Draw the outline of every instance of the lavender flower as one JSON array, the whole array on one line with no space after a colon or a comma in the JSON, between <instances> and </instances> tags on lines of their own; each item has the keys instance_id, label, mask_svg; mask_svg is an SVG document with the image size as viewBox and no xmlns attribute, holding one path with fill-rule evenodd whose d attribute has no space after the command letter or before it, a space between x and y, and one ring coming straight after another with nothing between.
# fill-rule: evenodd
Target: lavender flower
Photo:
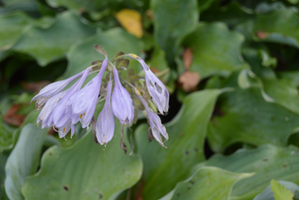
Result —
<instances>
[{"instance_id":1,"label":"lavender flower","mask_svg":"<svg viewBox=\"0 0 299 200\"><path fill-rule=\"evenodd\" d=\"M104 106L101 112L98 117L96 125L96 137L98 141L101 145L106 144L113 138L115 126L114 118L111 105L111 98L112 86L112 82L113 81L109 80L107 88L107 92L106 101Z\"/></svg>"},{"instance_id":2,"label":"lavender flower","mask_svg":"<svg viewBox=\"0 0 299 200\"><path fill-rule=\"evenodd\" d=\"M37 119L37 123L42 125L42 128L53 127L58 133L60 137L65 137L68 132L71 131L71 137L74 135L76 123L80 122L83 128L88 127L91 122L95 141L105 146L113 137L115 129L115 122L114 115L122 123L121 136L121 146L126 153L126 146L123 140L123 130L125 126L129 126L133 123L135 107L143 110L145 107L150 128L150 133L164 148L163 136L168 141L168 135L164 126L163 126L159 117L151 108L156 106L161 114L168 111L169 98L169 94L166 88L163 84L151 71L144 61L134 54L129 54L119 53L109 62L107 54L101 46L95 44L95 49L105 57L105 61L97 61L85 70L65 80L60 81L51 84L42 89L31 101L35 101L38 109L43 107ZM128 67L129 61L123 58L128 56L139 61L144 69L145 73L145 80L147 88L144 88L144 84L137 81L144 81L135 76L131 69L130 74L133 74L132 79L128 76L127 80L120 77L120 73ZM102 110L98 116L97 120L93 117L98 102L104 100L105 95L106 101ZM91 70L98 73L97 75L82 88L85 81ZM78 81L69 88L65 90L64 89L68 84L79 77L81 77ZM102 79L105 71L108 71L106 79ZM131 96L135 97L137 93L138 98L134 98L134 105ZM152 99L150 101L147 96L148 92ZM144 95L141 95L137 88L141 90ZM150 107L151 101L156 105ZM106 95L103 92L106 87ZM116 66L114 66L113 62L116 62ZM100 90L102 85L104 90Z\"/></svg>"},{"instance_id":3,"label":"lavender flower","mask_svg":"<svg viewBox=\"0 0 299 200\"><path fill-rule=\"evenodd\" d=\"M148 66L141 58L134 54L128 54L128 56L138 61L142 66L145 72L146 85L149 92L155 105L161 114L165 113L163 112L167 113L169 108L169 94L166 88L162 82L157 78L149 68Z\"/></svg>"},{"instance_id":4,"label":"lavender flower","mask_svg":"<svg viewBox=\"0 0 299 200\"><path fill-rule=\"evenodd\" d=\"M70 83L74 80L82 76L83 72L81 72L65 80L59 81L56 82L48 85L41 90L31 101L32 104L32 101L36 101L36 108L38 109L42 107L51 97L55 95L61 91Z\"/></svg>"},{"instance_id":5,"label":"lavender flower","mask_svg":"<svg viewBox=\"0 0 299 200\"><path fill-rule=\"evenodd\" d=\"M150 126L151 132L154 137L159 143L161 146L165 147L163 142L162 139L161 135L165 138L166 142L169 138L165 128L161 122L161 120L157 114L150 108L146 102L142 97L140 93L136 88L135 90L136 94L143 104L147 112L148 121Z\"/></svg>"},{"instance_id":6,"label":"lavender flower","mask_svg":"<svg viewBox=\"0 0 299 200\"><path fill-rule=\"evenodd\" d=\"M102 77L108 65L108 58L105 58L105 59L99 72L97 76L94 78L88 83L86 85L83 89L77 92L73 95L70 98L70 102L72 105L72 111L75 115L73 118L73 122L74 124L78 122L80 120L82 124L82 128L84 128L88 126L91 121L91 120L94 115L95 110L98 98L100 92Z\"/></svg>"},{"instance_id":7,"label":"lavender flower","mask_svg":"<svg viewBox=\"0 0 299 200\"><path fill-rule=\"evenodd\" d=\"M130 124L132 121L134 117L134 108L132 104L132 100L129 93L128 92L121 84L120 80L119 79L118 72L115 67L114 69L113 67L113 72L115 83L115 87L113 91L112 98L112 109L114 114L119 120L122 124Z\"/></svg>"}]
</instances>

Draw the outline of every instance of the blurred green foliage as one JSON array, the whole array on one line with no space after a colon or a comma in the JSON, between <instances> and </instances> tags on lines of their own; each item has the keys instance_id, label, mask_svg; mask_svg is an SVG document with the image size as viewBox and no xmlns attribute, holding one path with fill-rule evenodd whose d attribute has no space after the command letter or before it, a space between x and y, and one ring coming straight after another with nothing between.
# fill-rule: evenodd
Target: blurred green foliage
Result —
<instances>
[{"instance_id":1,"label":"blurred green foliage","mask_svg":"<svg viewBox=\"0 0 299 200\"><path fill-rule=\"evenodd\" d=\"M163 200L177 199L200 200L264 200L299 199L299 100L298 96L299 78L299 0L259 1L235 0L127 0L73 0L1 0L0 5L0 149L0 200L74 199ZM148 143L147 137L148 127L144 118L125 132L128 150L132 155L124 154L118 143L120 136L120 126L117 122L114 139L105 148L93 142L91 130L84 130L78 125L74 138L59 139L54 130L42 129L35 125L38 114L30 104L31 98L44 86L51 82L72 76L89 66L93 61L104 59L93 48L94 43L102 45L111 57L120 51L137 54L145 60L156 74L167 74L160 77L172 93L169 114L161 117L170 138L165 149L155 142ZM129 9L139 12L142 21L132 21L141 25L143 34L140 38L128 32L114 16L123 9ZM130 59L130 65L137 73L141 69L137 61ZM183 78L187 74L195 74L201 79ZM183 88L186 83L190 90ZM101 104L96 112L100 112Z\"/></svg>"}]
</instances>

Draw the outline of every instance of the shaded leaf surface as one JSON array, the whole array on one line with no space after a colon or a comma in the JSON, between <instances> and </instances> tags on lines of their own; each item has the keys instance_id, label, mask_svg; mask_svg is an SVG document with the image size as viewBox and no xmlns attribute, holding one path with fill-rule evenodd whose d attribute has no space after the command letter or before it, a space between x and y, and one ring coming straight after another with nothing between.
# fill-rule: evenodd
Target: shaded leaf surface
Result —
<instances>
[{"instance_id":1,"label":"shaded leaf surface","mask_svg":"<svg viewBox=\"0 0 299 200\"><path fill-rule=\"evenodd\" d=\"M148 125L143 125L139 126L135 133L136 135L137 146L138 152L142 157L144 165L144 185L142 198L146 199L158 199L173 189L176 183L185 179L191 174L191 168L197 163L204 160L203 148L207 125L209 119L217 97L223 90L205 90L205 91L193 93L193 94L186 97L183 102L183 105L179 113L173 121L166 125L167 131L171 139L164 144L169 148L166 149L162 148L156 141L148 142L147 139L147 133ZM161 184L161 180L163 180L163 184Z\"/></svg>"},{"instance_id":2,"label":"shaded leaf surface","mask_svg":"<svg viewBox=\"0 0 299 200\"><path fill-rule=\"evenodd\" d=\"M10 199L18 200L22 200L23 198L21 191L21 188L27 177L27 176L31 175L35 173L39 164L40 155L42 147L46 134L48 130L46 129L43 130L32 124L27 124L22 130L18 141L12 152L8 158L6 164L5 168L6 174L5 185L5 189L7 194Z\"/></svg>"},{"instance_id":3,"label":"shaded leaf surface","mask_svg":"<svg viewBox=\"0 0 299 200\"><path fill-rule=\"evenodd\" d=\"M186 200L184 199L193 200L227 200L230 194L231 190L233 186L237 181L250 176L250 174L240 174L227 171L218 168L212 167L202 167L197 170L192 176L185 181L178 183L172 192L165 197L159 200Z\"/></svg>"},{"instance_id":4,"label":"shaded leaf surface","mask_svg":"<svg viewBox=\"0 0 299 200\"><path fill-rule=\"evenodd\" d=\"M242 35L238 33L229 31L225 25L221 23L214 23L210 24L200 23L197 27L195 31L186 38L184 42L184 45L191 49L193 53L193 58L192 63L190 69L192 71L198 72L202 78L215 74L219 74L224 76L228 76L228 75L235 70L247 67L240 53L240 47L244 39Z\"/></svg>"},{"instance_id":5,"label":"shaded leaf surface","mask_svg":"<svg viewBox=\"0 0 299 200\"><path fill-rule=\"evenodd\" d=\"M103 151L104 147L94 142L91 131L73 146L69 148L62 148L55 146L49 149L43 156L41 170L34 176L28 179L24 185L22 191L27 199L35 200L44 199L59 199L63 200L68 199L88 199L93 200L104 199L112 199L118 195L121 191L134 185L139 179L141 175L142 169L141 159L135 155L129 156L125 154L119 146L120 136L120 124L117 123L114 137Z\"/></svg>"},{"instance_id":6,"label":"shaded leaf surface","mask_svg":"<svg viewBox=\"0 0 299 200\"><path fill-rule=\"evenodd\" d=\"M261 94L261 90L258 88L239 89L236 85L236 72L222 87L236 87L234 92L221 96L219 106L215 109L219 114L214 115L208 126L208 141L214 151L221 152L230 145L237 142L243 142L255 145L260 145L270 143L279 146L285 146L290 135L295 132L299 125L299 116L296 114L281 106L274 103L269 103L265 101Z\"/></svg>"},{"instance_id":7,"label":"shaded leaf surface","mask_svg":"<svg viewBox=\"0 0 299 200\"><path fill-rule=\"evenodd\" d=\"M77 15L73 14L69 12L65 12L58 17L56 22L53 25L46 29L39 28L34 26L26 30L23 34L21 38L12 48L17 51L24 53L27 53L35 58L40 65L43 66L54 60L64 56L69 49L71 45L91 35L95 34L95 29L82 23Z\"/></svg>"},{"instance_id":8,"label":"shaded leaf surface","mask_svg":"<svg viewBox=\"0 0 299 200\"><path fill-rule=\"evenodd\" d=\"M298 170L299 164L299 148L292 146L286 148L282 148L271 145L266 145L250 150L242 149L229 156L225 156L218 154L213 156L207 161L198 165L197 167L206 166L213 166L237 173L248 173L255 172L256 174L251 177L241 180L234 186L231 195L230 199L243 200L250 200L265 189L269 183L271 179L284 180L293 182L297 184L299 183L298 178L299 174Z\"/></svg>"},{"instance_id":9,"label":"shaded leaf surface","mask_svg":"<svg viewBox=\"0 0 299 200\"><path fill-rule=\"evenodd\" d=\"M180 48L180 43L183 38L188 34L195 29L198 20L197 1L195 0L185 1L175 0L166 0L162 1L158 0L152 0L151 3L151 8L153 11L155 21L154 22L154 36L156 40L162 49L166 52L167 60L172 62L177 54Z\"/></svg>"}]
</instances>

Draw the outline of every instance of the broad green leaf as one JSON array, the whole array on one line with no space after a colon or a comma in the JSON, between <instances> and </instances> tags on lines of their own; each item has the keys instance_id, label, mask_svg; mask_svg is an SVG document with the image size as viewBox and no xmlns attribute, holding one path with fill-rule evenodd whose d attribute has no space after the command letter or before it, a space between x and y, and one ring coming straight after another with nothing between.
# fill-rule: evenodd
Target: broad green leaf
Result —
<instances>
[{"instance_id":1,"label":"broad green leaf","mask_svg":"<svg viewBox=\"0 0 299 200\"><path fill-rule=\"evenodd\" d=\"M275 200L293 200L293 196L294 196L291 191L286 189L286 187L282 185L275 180L273 180L275 179L271 180L271 189L274 194L274 196Z\"/></svg>"},{"instance_id":2,"label":"broad green leaf","mask_svg":"<svg viewBox=\"0 0 299 200\"><path fill-rule=\"evenodd\" d=\"M192 71L198 72L202 78L204 78L215 74L219 74L224 76L228 76L232 71L243 68L248 68L244 61L241 55L240 48L244 38L241 34L234 32L228 30L225 24L219 23L214 23L210 24L200 23L197 27L195 31L186 38L184 42L184 45L192 50L193 54L193 58L190 69Z\"/></svg>"},{"instance_id":3,"label":"broad green leaf","mask_svg":"<svg viewBox=\"0 0 299 200\"><path fill-rule=\"evenodd\" d=\"M271 185L269 185L264 191L256 196L253 200L275 200L273 194L272 190L271 189ZM286 187L286 189L290 190L292 193L293 194L297 191L299 191L299 186L296 184L292 182L284 181L278 181L279 185L280 183L281 185Z\"/></svg>"},{"instance_id":4,"label":"broad green leaf","mask_svg":"<svg viewBox=\"0 0 299 200\"><path fill-rule=\"evenodd\" d=\"M5 189L7 194L10 199L19 200L23 199L21 192L21 188L27 177L28 176L34 174L38 168L42 146L48 130L46 129L43 130L32 124L27 124L22 130L19 138L17 143L12 152L7 160L5 168L6 174L5 185Z\"/></svg>"},{"instance_id":5,"label":"broad green leaf","mask_svg":"<svg viewBox=\"0 0 299 200\"><path fill-rule=\"evenodd\" d=\"M218 154L214 155L207 161L198 165L195 169L199 167L206 166L213 166L221 168L225 170L231 171L235 173L256 173L252 177L241 180L234 186L230 198L232 200L252 200L256 195L260 193L268 186L271 179L284 180L293 182L297 184L299 183L298 177L299 175L298 169L299 165L299 151L298 147L290 146L286 148L282 148L271 145L264 145L266 146L261 146L256 149L241 149L229 156L225 156Z\"/></svg>"},{"instance_id":6,"label":"broad green leaf","mask_svg":"<svg viewBox=\"0 0 299 200\"><path fill-rule=\"evenodd\" d=\"M174 0L166 0L162 1L158 0L151 0L151 9L153 10L154 18L154 37L160 46L166 53L167 59L169 62L173 62L180 49L180 44L182 40L185 36L193 31L196 27L199 16L197 8L197 1L195 0L186 1Z\"/></svg>"},{"instance_id":7,"label":"broad green leaf","mask_svg":"<svg viewBox=\"0 0 299 200\"><path fill-rule=\"evenodd\" d=\"M204 160L203 148L206 132L207 124L210 118L216 100L219 94L226 90L204 90L206 91L196 92L186 97L183 101L183 105L179 113L174 120L165 126L169 135L169 141L166 142L167 149L165 149L159 145L156 141L148 142L147 135L148 126L144 124L138 127L135 133L138 153L142 156L144 167L144 174L143 178L144 184L142 197L146 200L149 199L158 199L173 189L176 183L185 179L191 174L191 168L197 163Z\"/></svg>"},{"instance_id":8,"label":"broad green leaf","mask_svg":"<svg viewBox=\"0 0 299 200\"><path fill-rule=\"evenodd\" d=\"M248 174L242 173L244 174L230 172L219 168L213 167L202 167L197 169L191 177L184 181L178 183L172 192L159 200L174 200L178 199L183 200L181 199L196 200L227 200L229 196L233 186L237 181L251 176L253 174Z\"/></svg>"},{"instance_id":9,"label":"broad green leaf","mask_svg":"<svg viewBox=\"0 0 299 200\"><path fill-rule=\"evenodd\" d=\"M5 167L6 161L8 156L2 152L0 152L0 199L3 200L1 199L5 200L9 198L6 198L6 194L4 188L5 172Z\"/></svg>"},{"instance_id":10,"label":"broad green leaf","mask_svg":"<svg viewBox=\"0 0 299 200\"><path fill-rule=\"evenodd\" d=\"M70 199L74 200L81 199L96 200L100 199L104 200L113 199L122 191L130 187L136 183L141 176L142 170L142 166L141 159L136 155L129 156L123 152L119 145L120 139L120 123L116 123L116 127L114 137L110 143L105 147L95 143L91 131L80 140L76 144L69 148L63 148L55 146L47 150L43 156L40 171L35 175L27 180L22 189L23 193L27 199L34 200L46 199L44 200L60 200Z\"/></svg>"},{"instance_id":11,"label":"broad green leaf","mask_svg":"<svg viewBox=\"0 0 299 200\"><path fill-rule=\"evenodd\" d=\"M198 1L198 7L201 12L205 10L210 7L211 3L212 4L214 0L200 0L202 1Z\"/></svg>"},{"instance_id":12,"label":"broad green leaf","mask_svg":"<svg viewBox=\"0 0 299 200\"><path fill-rule=\"evenodd\" d=\"M222 87L235 87L235 91L228 94L223 94L220 99L217 109L208 126L208 140L211 147L215 152L222 152L230 145L234 143L241 142L247 143L255 145L260 145L270 143L279 146L286 146L289 136L296 131L299 126L299 115L298 115L275 103L269 103L264 100L260 88L254 87L256 88L241 89L236 85L237 73L234 73Z\"/></svg>"},{"instance_id":13,"label":"broad green leaf","mask_svg":"<svg viewBox=\"0 0 299 200\"><path fill-rule=\"evenodd\" d=\"M299 23L298 14L295 9L283 7L279 7L279 9L274 9L267 12L256 15L256 18L243 23L238 26L238 29L242 31L242 32L246 32L250 33L252 39L258 41L262 41L280 43L290 45L298 48L299 46L298 39L299 41Z\"/></svg>"},{"instance_id":14,"label":"broad green leaf","mask_svg":"<svg viewBox=\"0 0 299 200\"><path fill-rule=\"evenodd\" d=\"M4 150L12 148L13 144L13 130L10 129L2 120L1 118L0 123L0 152L2 152Z\"/></svg>"},{"instance_id":15,"label":"broad green leaf","mask_svg":"<svg viewBox=\"0 0 299 200\"><path fill-rule=\"evenodd\" d=\"M65 12L58 16L57 21L53 25L48 28L44 29L33 26L26 30L23 34L19 41L12 47L13 50L18 51L23 53L27 53L35 58L39 64L39 65L44 66L52 61L62 57L66 54L70 47L70 46L79 41L96 33L96 29L82 23L77 15L69 12Z\"/></svg>"},{"instance_id":16,"label":"broad green leaf","mask_svg":"<svg viewBox=\"0 0 299 200\"><path fill-rule=\"evenodd\" d=\"M25 14L21 12L14 12L16 13L12 13L5 15L0 16L0 27L1 25L0 34L0 49L3 50L8 49L16 43L21 36L23 31L26 27L30 26L33 20Z\"/></svg>"},{"instance_id":17,"label":"broad green leaf","mask_svg":"<svg viewBox=\"0 0 299 200\"><path fill-rule=\"evenodd\" d=\"M140 54L141 48L140 40L120 28L114 28L104 32L100 31L95 35L79 43L72 48L69 52L67 57L69 62L68 68L66 73L63 77L69 77L87 68L92 62L97 60L105 58L97 52L94 48L94 44L98 44L102 46L108 54L108 58L111 60L115 54L121 51L128 53ZM138 69L139 63L131 58L129 66Z\"/></svg>"},{"instance_id":18,"label":"broad green leaf","mask_svg":"<svg viewBox=\"0 0 299 200\"><path fill-rule=\"evenodd\" d=\"M220 21L230 26L234 26L238 24L254 17L253 12L253 11L245 7L240 5L237 1L231 1L228 5L224 6L218 3L220 2L216 1L210 8L201 13L200 20L202 21L209 22Z\"/></svg>"},{"instance_id":19,"label":"broad green leaf","mask_svg":"<svg viewBox=\"0 0 299 200\"><path fill-rule=\"evenodd\" d=\"M279 72L278 75L280 78L285 79L291 82L292 86L297 87L299 86L299 71L282 71L284 72Z\"/></svg>"}]
</instances>

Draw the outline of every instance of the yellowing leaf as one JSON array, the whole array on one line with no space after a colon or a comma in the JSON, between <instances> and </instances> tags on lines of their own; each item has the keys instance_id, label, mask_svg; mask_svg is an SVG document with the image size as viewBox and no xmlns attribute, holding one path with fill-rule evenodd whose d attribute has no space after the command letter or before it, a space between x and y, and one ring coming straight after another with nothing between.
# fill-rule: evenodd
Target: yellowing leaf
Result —
<instances>
[{"instance_id":1,"label":"yellowing leaf","mask_svg":"<svg viewBox=\"0 0 299 200\"><path fill-rule=\"evenodd\" d=\"M272 179L271 182L271 189L274 194L274 196L275 200L292 200L294 195L293 195L291 191L286 189L287 188L276 181L277 180Z\"/></svg>"},{"instance_id":2,"label":"yellowing leaf","mask_svg":"<svg viewBox=\"0 0 299 200\"><path fill-rule=\"evenodd\" d=\"M141 17L140 13L134 10L126 9L122 9L122 10L117 13L116 12L116 17L120 24L130 33L134 35L138 38L141 38L143 35L142 26Z\"/></svg>"}]
</instances>

